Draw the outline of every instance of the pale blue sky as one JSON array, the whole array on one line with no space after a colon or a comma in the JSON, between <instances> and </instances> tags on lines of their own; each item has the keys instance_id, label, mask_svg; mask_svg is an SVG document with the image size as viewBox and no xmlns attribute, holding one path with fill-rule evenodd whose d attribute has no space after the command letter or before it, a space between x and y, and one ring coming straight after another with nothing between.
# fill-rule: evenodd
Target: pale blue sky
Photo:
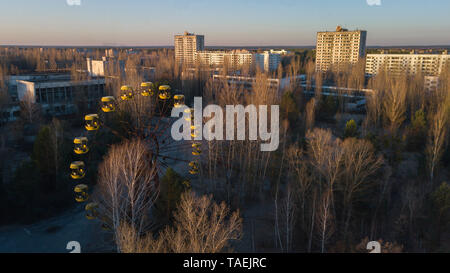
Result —
<instances>
[{"instance_id":1,"label":"pale blue sky","mask_svg":"<svg viewBox=\"0 0 450 273\"><path fill-rule=\"evenodd\" d=\"M339 24L351 29L364 29L368 31L368 45L450 45L450 0L382 0L382 6L369 6L365 0L176 0L81 0L81 6L69 6L66 0L0 0L0 45L14 44L19 45L129 45L150 46L173 45L173 36L186 30L205 35L206 45L242 46L249 45L261 46L266 45L292 45L297 46L314 45L317 31L334 29Z\"/></svg>"}]
</instances>

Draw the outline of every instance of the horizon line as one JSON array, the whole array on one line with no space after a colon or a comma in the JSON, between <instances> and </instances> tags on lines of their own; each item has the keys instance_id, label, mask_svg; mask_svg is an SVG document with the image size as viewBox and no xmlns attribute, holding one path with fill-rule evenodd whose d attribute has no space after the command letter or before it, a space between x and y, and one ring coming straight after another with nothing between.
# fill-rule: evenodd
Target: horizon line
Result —
<instances>
[{"instance_id":1,"label":"horizon line","mask_svg":"<svg viewBox=\"0 0 450 273\"><path fill-rule=\"evenodd\" d=\"M174 45L125 45L110 45L106 44L100 45L59 45L55 44L53 45L31 44L0 44L0 47L57 47L80 48L174 48ZM316 45L205 45L205 47L209 47L236 48L238 47L243 48L309 48L316 47ZM423 44L421 45L367 45L366 48L381 48L385 47L394 48L417 47L427 48L431 47L435 48L442 47L450 47L450 44L447 45L443 44L431 44L427 45Z\"/></svg>"}]
</instances>

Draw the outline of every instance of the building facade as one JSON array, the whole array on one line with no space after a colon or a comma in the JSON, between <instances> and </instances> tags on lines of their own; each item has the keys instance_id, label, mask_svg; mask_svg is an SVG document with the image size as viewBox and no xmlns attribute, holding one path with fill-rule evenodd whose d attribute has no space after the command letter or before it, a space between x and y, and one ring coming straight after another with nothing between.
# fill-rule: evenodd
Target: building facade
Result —
<instances>
[{"instance_id":1,"label":"building facade","mask_svg":"<svg viewBox=\"0 0 450 273\"><path fill-rule=\"evenodd\" d=\"M413 52L410 54L368 54L366 60L366 76L374 76L383 70L393 75L400 75L402 74L413 75L421 73L425 76L439 76L450 63L450 56L447 51L442 54L415 54Z\"/></svg>"},{"instance_id":2,"label":"building facade","mask_svg":"<svg viewBox=\"0 0 450 273\"><path fill-rule=\"evenodd\" d=\"M90 58L86 58L87 66L87 70L88 74L92 77L101 77L118 76L119 74L123 76L125 75L125 62L121 60L119 61L113 57L109 57L103 56L101 60L93 60Z\"/></svg>"},{"instance_id":3,"label":"building facade","mask_svg":"<svg viewBox=\"0 0 450 273\"><path fill-rule=\"evenodd\" d=\"M235 50L231 51L202 51L198 52L197 51L195 61L204 66L215 67L222 67L226 64L232 69L238 69L245 66L253 68L258 67L263 71L268 72L276 70L281 61L281 55L267 51L261 54L259 53L253 53L247 50Z\"/></svg>"},{"instance_id":4,"label":"building facade","mask_svg":"<svg viewBox=\"0 0 450 273\"><path fill-rule=\"evenodd\" d=\"M40 105L43 114L54 116L72 114L77 112L77 102L83 103L88 108L96 107L101 98L105 93L105 78L99 78L77 81L72 81L70 75L57 75L59 76L45 75L47 76L37 77L27 80L17 80L17 92L19 101L26 101Z\"/></svg>"},{"instance_id":5,"label":"building facade","mask_svg":"<svg viewBox=\"0 0 450 273\"><path fill-rule=\"evenodd\" d=\"M277 70L279 65L281 62L281 54L267 51L263 52L265 53L255 55L256 61L256 65L263 71L267 72L271 72Z\"/></svg>"},{"instance_id":6,"label":"building facade","mask_svg":"<svg viewBox=\"0 0 450 273\"><path fill-rule=\"evenodd\" d=\"M195 60L200 64L205 66L216 67L220 67L226 64L230 67L234 69L244 66L251 66L254 62L254 54L246 50L242 50L222 51L216 50L218 51L200 51L195 54Z\"/></svg>"},{"instance_id":7,"label":"building facade","mask_svg":"<svg viewBox=\"0 0 450 273\"><path fill-rule=\"evenodd\" d=\"M317 32L316 57L316 71L327 71L334 67L338 68L343 65L353 64L357 63L360 59L365 57L367 32L362 30L349 31L338 26L334 32Z\"/></svg>"},{"instance_id":8,"label":"building facade","mask_svg":"<svg viewBox=\"0 0 450 273\"><path fill-rule=\"evenodd\" d=\"M304 82L306 79L305 75L298 75L294 77L288 77L279 79L277 78L267 78L267 85L269 89L275 92L280 96L285 89L293 84L300 83ZM213 82L220 83L224 81L231 85L236 85L234 86L242 87L247 90L251 90L257 82L258 78L254 77L236 76L213 75Z\"/></svg>"},{"instance_id":9,"label":"building facade","mask_svg":"<svg viewBox=\"0 0 450 273\"><path fill-rule=\"evenodd\" d=\"M192 66L195 64L196 53L204 50L204 35L197 35L190 33L186 32L182 35L175 35L175 58L177 63L181 65Z\"/></svg>"}]
</instances>

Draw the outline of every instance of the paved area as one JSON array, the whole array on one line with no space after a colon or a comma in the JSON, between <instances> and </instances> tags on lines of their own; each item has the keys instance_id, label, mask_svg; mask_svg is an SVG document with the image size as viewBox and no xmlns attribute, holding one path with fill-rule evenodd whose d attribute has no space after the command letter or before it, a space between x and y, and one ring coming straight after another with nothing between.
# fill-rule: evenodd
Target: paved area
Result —
<instances>
[{"instance_id":1,"label":"paved area","mask_svg":"<svg viewBox=\"0 0 450 273\"><path fill-rule=\"evenodd\" d=\"M110 252L112 247L105 244L108 234L103 231L99 222L86 220L84 211L82 207L78 206L68 211L60 216L42 221L35 224L24 226L9 226L0 228L0 253L67 253L71 251L66 249L68 242L73 241L79 242L81 246L81 252Z\"/></svg>"}]
</instances>

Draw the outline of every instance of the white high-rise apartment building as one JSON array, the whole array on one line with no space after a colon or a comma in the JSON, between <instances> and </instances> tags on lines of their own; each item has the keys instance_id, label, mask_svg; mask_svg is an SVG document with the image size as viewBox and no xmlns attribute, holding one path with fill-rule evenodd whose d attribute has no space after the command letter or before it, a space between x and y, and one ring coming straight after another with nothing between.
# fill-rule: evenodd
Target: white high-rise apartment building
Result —
<instances>
[{"instance_id":1,"label":"white high-rise apartment building","mask_svg":"<svg viewBox=\"0 0 450 273\"><path fill-rule=\"evenodd\" d=\"M195 54L199 51L204 51L204 35L196 35L191 33L185 32L184 35L175 35L175 58L177 63L183 65L191 66L195 64Z\"/></svg>"},{"instance_id":2,"label":"white high-rise apartment building","mask_svg":"<svg viewBox=\"0 0 450 273\"><path fill-rule=\"evenodd\" d=\"M226 52L224 51L200 51L195 53L195 59L199 64L207 66L220 66L224 65Z\"/></svg>"},{"instance_id":3,"label":"white high-rise apartment building","mask_svg":"<svg viewBox=\"0 0 450 273\"><path fill-rule=\"evenodd\" d=\"M213 50L205 50L204 42L205 42L203 35L197 35L186 32L182 35L175 35L175 54L176 62L182 65L191 66L198 64L213 67L220 67L226 64L232 69L238 69L244 66L254 67L258 66L263 70L267 72L276 70L281 60L281 54L286 54L288 51L280 51L280 53L271 52L267 51L262 54L254 53L247 50L233 50L229 51Z\"/></svg>"},{"instance_id":4,"label":"white high-rise apartment building","mask_svg":"<svg viewBox=\"0 0 450 273\"><path fill-rule=\"evenodd\" d=\"M281 55L276 53L268 52L270 51L266 51L262 54L256 54L255 57L256 61L256 65L260 67L262 71L269 72L273 71L278 69L278 67L281 62Z\"/></svg>"},{"instance_id":5,"label":"white high-rise apartment building","mask_svg":"<svg viewBox=\"0 0 450 273\"><path fill-rule=\"evenodd\" d=\"M334 32L317 32L316 57L316 71L326 71L335 66L339 68L340 65L355 64L362 58L364 58L366 50L366 45L367 31L359 30L353 31L349 31L338 26Z\"/></svg>"},{"instance_id":6,"label":"white high-rise apartment building","mask_svg":"<svg viewBox=\"0 0 450 273\"><path fill-rule=\"evenodd\" d=\"M232 51L202 51L196 52L195 56L196 56L195 60L199 63L203 65L217 67L222 66L226 63L229 67L233 69L237 69L243 66L253 67L257 66L261 68L261 70L268 72L276 70L281 61L281 55L277 54L271 53L267 51L262 54L249 52L248 50L234 50Z\"/></svg>"},{"instance_id":7,"label":"white high-rise apartment building","mask_svg":"<svg viewBox=\"0 0 450 273\"><path fill-rule=\"evenodd\" d=\"M421 72L425 76L439 76L445 68L446 66L450 65L450 56L446 50L443 54L416 54L412 51L411 54L368 54L366 60L366 75L373 76L384 70L393 75L399 75L401 74L414 75Z\"/></svg>"},{"instance_id":8,"label":"white high-rise apartment building","mask_svg":"<svg viewBox=\"0 0 450 273\"><path fill-rule=\"evenodd\" d=\"M195 56L195 60L199 63L203 65L210 66L222 66L226 63L233 68L238 68L245 65L252 65L254 62L254 54L246 50L221 51L202 51L196 52Z\"/></svg>"}]
</instances>

